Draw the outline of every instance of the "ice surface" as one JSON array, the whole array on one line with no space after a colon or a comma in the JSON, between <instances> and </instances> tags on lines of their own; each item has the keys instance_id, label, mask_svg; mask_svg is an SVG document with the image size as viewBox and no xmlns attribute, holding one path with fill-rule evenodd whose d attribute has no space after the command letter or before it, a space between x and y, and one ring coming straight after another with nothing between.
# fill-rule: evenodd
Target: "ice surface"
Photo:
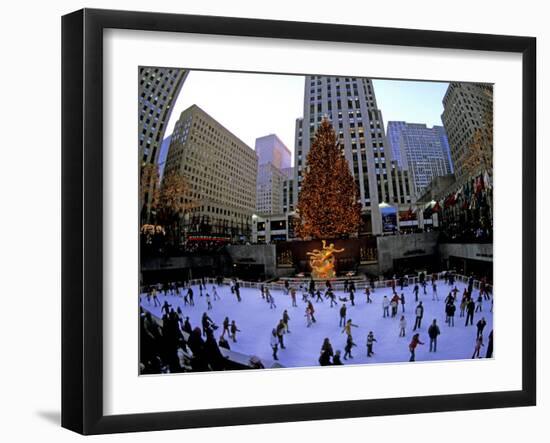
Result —
<instances>
[{"instance_id":1,"label":"ice surface","mask_svg":"<svg viewBox=\"0 0 550 443\"><path fill-rule=\"evenodd\" d=\"M313 301L316 321L309 329L306 325L305 311L306 305L302 300L301 291L297 291L297 307L292 307L290 295L285 295L281 290L271 290L277 307L273 309L262 299L259 289L240 288L242 302L238 302L227 284L216 288L221 300L212 300L213 310L207 311L206 296L200 297L198 286L193 286L195 306L184 306L183 297L159 294L159 300L163 305L165 300L175 309L180 305L184 316L189 316L192 326L201 326L201 316L205 311L220 328L215 332L216 340L221 335L224 316L235 321L241 332L237 334L237 343L230 342L231 350L257 356L261 359L271 360L270 335L282 316L283 310L287 308L290 318L289 327L291 333L284 335L285 349L278 349L279 363L287 367L317 366L321 346L325 337L329 338L334 350L340 350L343 358L346 336L339 324L340 297L348 297L343 291L335 291L338 306L330 308L330 300L324 299L323 303ZM399 337L399 320L402 314L400 304L396 318L383 318L382 301L384 294L391 298L391 288L378 288L371 294L372 304L367 304L364 290L358 290L355 295L355 307L346 302L348 318L359 327L353 329L352 335L357 346L352 349L353 359L342 360L344 364L384 363L391 362L408 362L410 355L408 348L413 332L416 305L412 286L403 288L405 299L406 337ZM424 315L421 328L417 330L424 345L419 345L416 350L416 361L467 359L472 357L476 339L476 324L481 317L485 317L487 324L483 332L484 346L480 355L485 358L488 336L493 327L493 316L491 312L491 302L484 300L482 307L483 311L474 313L474 325L465 327L465 317L460 317L459 306L465 284L457 281L458 295L454 327L449 327L445 322L445 299L452 287L440 280L438 284L439 301L433 301L431 285L427 285L427 296L420 287L419 298L424 304ZM436 319L441 331L437 345L437 352L429 352L429 339L427 331L432 319ZM152 299L150 305L145 296L141 295L141 306L161 318L161 306L154 307ZM377 341L374 345L374 355L367 358L366 337L371 329ZM473 289L473 298L476 302L479 290ZM212 284L207 284L208 291L212 297Z\"/></svg>"}]
</instances>

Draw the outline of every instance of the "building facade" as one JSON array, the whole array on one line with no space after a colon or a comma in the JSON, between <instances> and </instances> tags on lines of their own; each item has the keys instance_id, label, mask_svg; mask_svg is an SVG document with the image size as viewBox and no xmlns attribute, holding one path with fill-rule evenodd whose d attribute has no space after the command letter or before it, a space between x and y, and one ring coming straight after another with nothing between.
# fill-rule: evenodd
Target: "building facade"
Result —
<instances>
[{"instance_id":1,"label":"building facade","mask_svg":"<svg viewBox=\"0 0 550 443\"><path fill-rule=\"evenodd\" d=\"M305 76L304 109L304 117L296 121L296 132L294 174L294 202L298 201L300 186L306 166L307 156L316 131L324 116L330 119L356 183L363 212L363 221L360 234L382 234L384 230L379 205L384 202L397 208L401 206L408 208L413 202L411 183L407 170L401 169L393 156L384 129L382 114L377 105L372 81L365 78L343 77Z\"/></svg>"},{"instance_id":2,"label":"building facade","mask_svg":"<svg viewBox=\"0 0 550 443\"><path fill-rule=\"evenodd\" d=\"M258 214L264 216L274 214L281 214L284 210L284 185L286 177L284 170L290 168L291 156L290 151L278 137L274 134L270 134L256 139L255 145L255 149L258 159L258 172L256 188L256 209Z\"/></svg>"},{"instance_id":3,"label":"building facade","mask_svg":"<svg viewBox=\"0 0 550 443\"><path fill-rule=\"evenodd\" d=\"M464 163L476 131L489 131L486 120L489 115L492 120L493 92L493 86L488 84L462 83L453 82L449 85L443 100L444 111L441 117L448 138L454 171L459 180L468 172L464 170Z\"/></svg>"},{"instance_id":4,"label":"building facade","mask_svg":"<svg viewBox=\"0 0 550 443\"><path fill-rule=\"evenodd\" d=\"M171 68L145 67L139 67L139 74L138 102L139 110L138 118L139 148L139 156L141 164L157 164L161 145L165 136L166 127L169 121L174 104L188 74L187 70Z\"/></svg>"},{"instance_id":5,"label":"building facade","mask_svg":"<svg viewBox=\"0 0 550 443\"><path fill-rule=\"evenodd\" d=\"M176 172L186 177L190 185L189 200L194 206L189 217L185 222L185 227L188 234L197 234L229 237L233 240L246 240L251 238L252 216L256 209L256 195L257 157L252 149L195 104L182 112L175 126L165 166L165 174Z\"/></svg>"},{"instance_id":6,"label":"building facade","mask_svg":"<svg viewBox=\"0 0 550 443\"><path fill-rule=\"evenodd\" d=\"M450 174L451 170L447 148L448 144L443 144L446 137L441 127L428 128L425 124L411 123L399 121L390 121L387 126L387 134L391 147L392 153L399 158L398 163L403 168L408 170L412 180L414 192L416 196L420 195L431 182L434 177Z\"/></svg>"},{"instance_id":7,"label":"building facade","mask_svg":"<svg viewBox=\"0 0 550 443\"><path fill-rule=\"evenodd\" d=\"M295 210L294 199L294 167L284 168L282 172L284 173L283 192L283 213L290 213Z\"/></svg>"}]
</instances>

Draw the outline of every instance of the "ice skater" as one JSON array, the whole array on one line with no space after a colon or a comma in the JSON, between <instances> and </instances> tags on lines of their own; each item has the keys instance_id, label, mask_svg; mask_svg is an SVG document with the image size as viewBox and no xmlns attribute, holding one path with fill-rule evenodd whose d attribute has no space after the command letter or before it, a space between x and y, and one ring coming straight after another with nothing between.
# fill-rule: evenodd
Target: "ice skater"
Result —
<instances>
[{"instance_id":1,"label":"ice skater","mask_svg":"<svg viewBox=\"0 0 550 443\"><path fill-rule=\"evenodd\" d=\"M428 329L428 335L430 339L429 350L429 352L437 352L437 339L440 334L440 330L436 322L435 318L432 323Z\"/></svg>"},{"instance_id":2,"label":"ice skater","mask_svg":"<svg viewBox=\"0 0 550 443\"><path fill-rule=\"evenodd\" d=\"M285 325L283 320L282 318L276 328L276 331L279 342L279 345L281 349L286 349L284 345L284 341L283 337L285 332Z\"/></svg>"},{"instance_id":3,"label":"ice skater","mask_svg":"<svg viewBox=\"0 0 550 443\"><path fill-rule=\"evenodd\" d=\"M321 349L321 352L325 352L329 357L332 357L333 355L333 348L328 337L326 337L323 342Z\"/></svg>"},{"instance_id":4,"label":"ice skater","mask_svg":"<svg viewBox=\"0 0 550 443\"><path fill-rule=\"evenodd\" d=\"M369 286L366 286L365 289L366 299L367 304L372 303L372 301L371 296L370 298L371 292Z\"/></svg>"},{"instance_id":5,"label":"ice skater","mask_svg":"<svg viewBox=\"0 0 550 443\"><path fill-rule=\"evenodd\" d=\"M387 296L385 294L384 297L382 301L383 313L383 318L389 317L389 310L390 302Z\"/></svg>"},{"instance_id":6,"label":"ice skater","mask_svg":"<svg viewBox=\"0 0 550 443\"><path fill-rule=\"evenodd\" d=\"M399 333L399 337L405 337L405 331L407 326L407 322L404 315L402 315L399 322L399 327L400 331Z\"/></svg>"},{"instance_id":7,"label":"ice skater","mask_svg":"<svg viewBox=\"0 0 550 443\"><path fill-rule=\"evenodd\" d=\"M162 312L163 312L167 315L169 314L171 306L166 300L162 306L161 311Z\"/></svg>"},{"instance_id":8,"label":"ice skater","mask_svg":"<svg viewBox=\"0 0 550 443\"><path fill-rule=\"evenodd\" d=\"M342 361L341 360L341 351L339 350L337 350L334 355L333 357L332 364L335 365L343 365Z\"/></svg>"},{"instance_id":9,"label":"ice skater","mask_svg":"<svg viewBox=\"0 0 550 443\"><path fill-rule=\"evenodd\" d=\"M348 357L351 359L353 359L353 357L351 353L352 347L356 346L357 345L353 342L353 338L352 335L348 335L347 338L345 347L344 360L347 360L347 356Z\"/></svg>"},{"instance_id":10,"label":"ice skater","mask_svg":"<svg viewBox=\"0 0 550 443\"><path fill-rule=\"evenodd\" d=\"M330 299L330 306L332 309L333 305L335 305L337 306L338 304L335 299L335 294L329 289L327 289L326 293L326 297Z\"/></svg>"},{"instance_id":11,"label":"ice skater","mask_svg":"<svg viewBox=\"0 0 550 443\"><path fill-rule=\"evenodd\" d=\"M373 346L374 342L377 342L376 338L374 336L372 331L369 331L369 332L367 336L367 357L371 357L374 353L373 350Z\"/></svg>"},{"instance_id":12,"label":"ice skater","mask_svg":"<svg viewBox=\"0 0 550 443\"><path fill-rule=\"evenodd\" d=\"M432 301L439 301L439 297L438 297L436 280L433 280L432 283Z\"/></svg>"},{"instance_id":13,"label":"ice skater","mask_svg":"<svg viewBox=\"0 0 550 443\"><path fill-rule=\"evenodd\" d=\"M311 301L309 299L307 302L307 305L309 309L311 314L311 318L313 323L316 323L316 320L314 315L315 311L314 307Z\"/></svg>"},{"instance_id":14,"label":"ice skater","mask_svg":"<svg viewBox=\"0 0 550 443\"><path fill-rule=\"evenodd\" d=\"M355 293L354 289L350 288L349 289L349 298L352 306L355 306L354 300L355 298L354 291Z\"/></svg>"},{"instance_id":15,"label":"ice skater","mask_svg":"<svg viewBox=\"0 0 550 443\"><path fill-rule=\"evenodd\" d=\"M230 329L232 341L235 343L237 342L236 337L237 332L241 332L241 331L237 326L235 320L232 320L231 323Z\"/></svg>"},{"instance_id":16,"label":"ice skater","mask_svg":"<svg viewBox=\"0 0 550 443\"><path fill-rule=\"evenodd\" d=\"M212 286L213 299L214 301L217 300L221 300L221 298L218 294L217 291L216 286Z\"/></svg>"},{"instance_id":17,"label":"ice skater","mask_svg":"<svg viewBox=\"0 0 550 443\"><path fill-rule=\"evenodd\" d=\"M154 306L155 308L157 305L158 302L158 306L161 306L161 304L158 298L158 296L157 289L155 288L152 289L152 294Z\"/></svg>"},{"instance_id":18,"label":"ice skater","mask_svg":"<svg viewBox=\"0 0 550 443\"><path fill-rule=\"evenodd\" d=\"M481 347L484 347L483 340L481 336L477 336L476 341L473 356L472 354L472 359L477 358L475 357L480 358L482 357L480 355Z\"/></svg>"},{"instance_id":19,"label":"ice skater","mask_svg":"<svg viewBox=\"0 0 550 443\"><path fill-rule=\"evenodd\" d=\"M309 329L313 323L312 318L312 313L310 308L309 305L308 305L305 310L306 324L306 325Z\"/></svg>"},{"instance_id":20,"label":"ice skater","mask_svg":"<svg viewBox=\"0 0 550 443\"><path fill-rule=\"evenodd\" d=\"M473 300L470 299L466 305L466 321L465 326L468 326L468 322L471 325L473 325L473 320L475 308L475 304Z\"/></svg>"},{"instance_id":21,"label":"ice skater","mask_svg":"<svg viewBox=\"0 0 550 443\"><path fill-rule=\"evenodd\" d=\"M475 310L475 312L480 312L482 311L482 307L483 299L481 291L480 291L478 296L477 299L477 304Z\"/></svg>"},{"instance_id":22,"label":"ice skater","mask_svg":"<svg viewBox=\"0 0 550 443\"><path fill-rule=\"evenodd\" d=\"M320 302L324 302L324 300L322 296L321 292L318 288L316 291L316 303Z\"/></svg>"},{"instance_id":23,"label":"ice skater","mask_svg":"<svg viewBox=\"0 0 550 443\"><path fill-rule=\"evenodd\" d=\"M454 317L456 309L454 302L451 302L446 305L445 311L446 313L446 323L447 323L449 327L454 327Z\"/></svg>"},{"instance_id":24,"label":"ice skater","mask_svg":"<svg viewBox=\"0 0 550 443\"><path fill-rule=\"evenodd\" d=\"M423 304L422 306L422 301L420 301L415 310L415 316L416 314L415 322L413 330L414 331L417 329L421 328L421 322L423 317L424 309Z\"/></svg>"},{"instance_id":25,"label":"ice skater","mask_svg":"<svg viewBox=\"0 0 550 443\"><path fill-rule=\"evenodd\" d=\"M207 309L208 310L212 310L211 296L210 295L207 291L206 293Z\"/></svg>"},{"instance_id":26,"label":"ice skater","mask_svg":"<svg viewBox=\"0 0 550 443\"><path fill-rule=\"evenodd\" d=\"M351 335L351 328L354 327L358 328L358 325L352 323L352 319L348 319L343 328L342 333L346 333L347 335Z\"/></svg>"},{"instance_id":27,"label":"ice skater","mask_svg":"<svg viewBox=\"0 0 550 443\"><path fill-rule=\"evenodd\" d=\"M290 293L292 301L292 307L297 307L296 296L296 290L293 286L290 290Z\"/></svg>"},{"instance_id":28,"label":"ice skater","mask_svg":"<svg viewBox=\"0 0 550 443\"><path fill-rule=\"evenodd\" d=\"M285 326L285 331L286 333L290 333L291 332L289 329L289 323L290 317L286 309L283 312L282 319Z\"/></svg>"},{"instance_id":29,"label":"ice skater","mask_svg":"<svg viewBox=\"0 0 550 443\"><path fill-rule=\"evenodd\" d=\"M278 350L278 343L279 345L276 329L272 329L270 340L270 342L272 350L272 356L274 360L278 360L277 352Z\"/></svg>"},{"instance_id":30,"label":"ice skater","mask_svg":"<svg viewBox=\"0 0 550 443\"><path fill-rule=\"evenodd\" d=\"M406 312L405 311L405 298L404 293L401 293L400 300L401 305L402 309L402 313Z\"/></svg>"},{"instance_id":31,"label":"ice skater","mask_svg":"<svg viewBox=\"0 0 550 443\"><path fill-rule=\"evenodd\" d=\"M415 351L417 346L419 345L423 345L424 343L420 341L418 332L414 334L411 341L409 345L410 357L409 362L414 362L415 360Z\"/></svg>"},{"instance_id":32,"label":"ice skater","mask_svg":"<svg viewBox=\"0 0 550 443\"><path fill-rule=\"evenodd\" d=\"M345 304L345 302L341 307L339 312L340 316L340 318L339 327L343 327L344 323L345 325L346 319L347 308Z\"/></svg>"},{"instance_id":33,"label":"ice skater","mask_svg":"<svg viewBox=\"0 0 550 443\"><path fill-rule=\"evenodd\" d=\"M483 333L483 331L487 323L484 317L478 321L476 325L477 327L477 337L482 337Z\"/></svg>"},{"instance_id":34,"label":"ice skater","mask_svg":"<svg viewBox=\"0 0 550 443\"><path fill-rule=\"evenodd\" d=\"M226 331L229 337L231 336L230 331L230 321L228 317L226 316L223 322L223 327L222 336L225 336Z\"/></svg>"},{"instance_id":35,"label":"ice skater","mask_svg":"<svg viewBox=\"0 0 550 443\"><path fill-rule=\"evenodd\" d=\"M415 295L415 302L418 302L418 298L419 288L418 284L415 284L414 289L413 287L413 292Z\"/></svg>"},{"instance_id":36,"label":"ice skater","mask_svg":"<svg viewBox=\"0 0 550 443\"><path fill-rule=\"evenodd\" d=\"M187 294L189 300L189 304L192 306L194 306L194 295L193 290L190 285Z\"/></svg>"}]
</instances>

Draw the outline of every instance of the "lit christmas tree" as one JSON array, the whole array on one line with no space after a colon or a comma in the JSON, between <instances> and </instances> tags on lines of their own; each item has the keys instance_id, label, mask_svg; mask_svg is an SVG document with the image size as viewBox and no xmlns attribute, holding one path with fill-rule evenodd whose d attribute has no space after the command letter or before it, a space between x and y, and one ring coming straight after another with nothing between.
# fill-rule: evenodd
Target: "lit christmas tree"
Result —
<instances>
[{"instance_id":1,"label":"lit christmas tree","mask_svg":"<svg viewBox=\"0 0 550 443\"><path fill-rule=\"evenodd\" d=\"M358 191L353 177L338 145L336 135L329 121L325 118L318 129L310 150L307 156L305 169L297 206L297 211L300 218L296 227L296 231L299 237L323 239L343 237L357 233L361 220L361 206L358 202Z\"/></svg>"}]
</instances>

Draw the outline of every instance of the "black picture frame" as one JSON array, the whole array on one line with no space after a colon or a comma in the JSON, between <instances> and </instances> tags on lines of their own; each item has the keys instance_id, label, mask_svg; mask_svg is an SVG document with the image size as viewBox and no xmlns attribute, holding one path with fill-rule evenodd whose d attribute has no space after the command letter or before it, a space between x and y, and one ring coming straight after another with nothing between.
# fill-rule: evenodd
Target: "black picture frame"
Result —
<instances>
[{"instance_id":1,"label":"black picture frame","mask_svg":"<svg viewBox=\"0 0 550 443\"><path fill-rule=\"evenodd\" d=\"M83 9L64 16L62 20L62 426L82 434L94 434L296 421L526 406L536 405L536 103L536 38L357 26L157 13ZM102 100L103 86L103 31L109 28L155 31L361 43L431 48L446 48L517 53L522 54L522 182L523 186L522 217L522 389L514 391L297 404L106 416L103 412L103 313L102 285L103 249L103 146Z\"/></svg>"}]
</instances>

